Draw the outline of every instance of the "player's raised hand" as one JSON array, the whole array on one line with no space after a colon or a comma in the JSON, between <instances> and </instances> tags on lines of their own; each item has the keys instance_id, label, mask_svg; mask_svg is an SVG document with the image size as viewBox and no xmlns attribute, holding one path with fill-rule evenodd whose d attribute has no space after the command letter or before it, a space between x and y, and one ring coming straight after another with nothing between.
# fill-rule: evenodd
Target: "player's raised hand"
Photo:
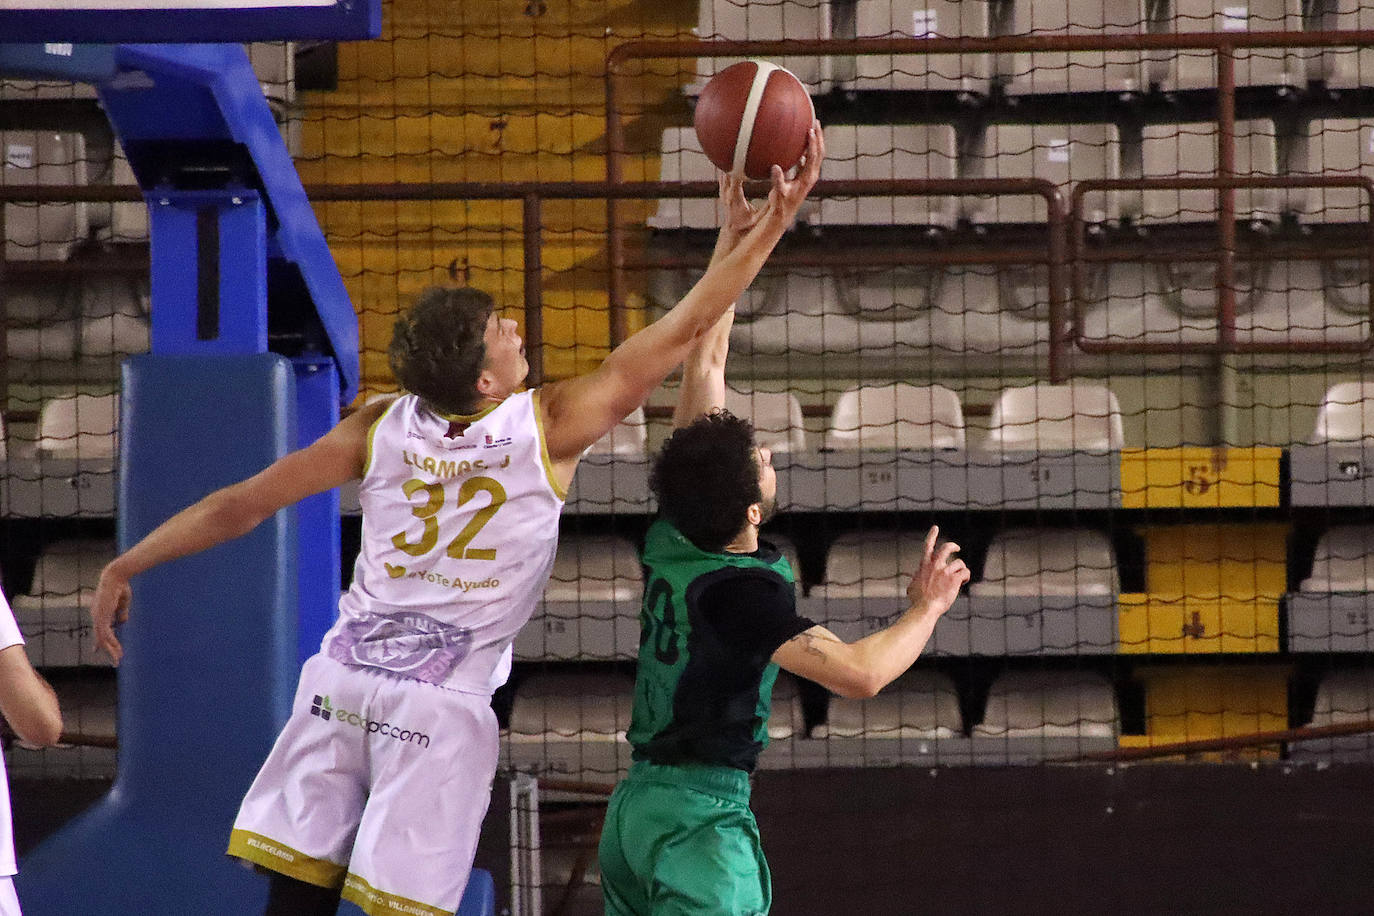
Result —
<instances>
[{"instance_id":1,"label":"player's raised hand","mask_svg":"<svg viewBox=\"0 0 1374 916\"><path fill-rule=\"evenodd\" d=\"M774 165L771 171L772 187L770 191L768 207L790 222L796 215L811 189L819 178L821 165L826 150L822 128L818 120L814 120L808 132L806 149L794 178L788 179L780 166Z\"/></svg>"},{"instance_id":2,"label":"player's raised hand","mask_svg":"<svg viewBox=\"0 0 1374 916\"><path fill-rule=\"evenodd\" d=\"M955 556L960 549L957 544L950 542L937 546L939 531L938 526L931 526L925 539L921 564L907 588L907 596L913 604L924 603L938 614L943 614L953 603L963 584L969 581L971 574L966 564Z\"/></svg>"},{"instance_id":3,"label":"player's raised hand","mask_svg":"<svg viewBox=\"0 0 1374 916\"><path fill-rule=\"evenodd\" d=\"M745 235L758 221L764 211L751 205L746 196L744 188L744 179L722 171L718 172L720 221L723 228L736 237Z\"/></svg>"},{"instance_id":4,"label":"player's raised hand","mask_svg":"<svg viewBox=\"0 0 1374 916\"><path fill-rule=\"evenodd\" d=\"M97 645L108 652L116 666L121 662L123 652L122 647L114 632L114 626L128 621L131 590L128 579L112 571L107 565L100 577L90 608Z\"/></svg>"}]
</instances>

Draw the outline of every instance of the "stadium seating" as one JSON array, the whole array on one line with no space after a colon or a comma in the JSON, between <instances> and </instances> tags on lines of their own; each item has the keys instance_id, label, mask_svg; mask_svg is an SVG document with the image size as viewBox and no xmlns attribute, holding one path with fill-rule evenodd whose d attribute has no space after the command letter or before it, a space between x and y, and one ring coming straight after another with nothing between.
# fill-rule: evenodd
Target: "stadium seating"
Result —
<instances>
[{"instance_id":1,"label":"stadium seating","mask_svg":"<svg viewBox=\"0 0 1374 916\"><path fill-rule=\"evenodd\" d=\"M1162 13L1151 29L1166 32L1227 32L1300 31L1302 27L1302 5L1300 0L1248 0L1242 4L1231 0L1166 0L1155 5ZM1301 88L1306 86L1308 53L1285 48L1236 50L1235 81L1237 86L1266 86L1284 89ZM1159 84L1165 91L1216 87L1216 55L1208 50L1197 51L1158 51L1146 53L1146 65L1149 82Z\"/></svg>"},{"instance_id":2,"label":"stadium seating","mask_svg":"<svg viewBox=\"0 0 1374 916\"><path fill-rule=\"evenodd\" d=\"M999 532L989 545L981 580L969 586L969 595L983 597L1007 595L1041 596L1046 595L1111 595L1120 590L1115 558L1110 541L1102 531L1088 529L1043 529L1012 529Z\"/></svg>"},{"instance_id":3,"label":"stadium seating","mask_svg":"<svg viewBox=\"0 0 1374 916\"><path fill-rule=\"evenodd\" d=\"M147 352L150 346L150 298L148 288L142 281L124 277L86 279L78 283L82 292L79 347L82 357L108 357Z\"/></svg>"},{"instance_id":4,"label":"stadium seating","mask_svg":"<svg viewBox=\"0 0 1374 916\"><path fill-rule=\"evenodd\" d=\"M1106 386L1077 382L1065 385L1039 384L1003 390L993 408L987 447L996 450L1042 450L1108 451L1122 448L1123 435L1119 404L1115 396Z\"/></svg>"},{"instance_id":5,"label":"stadium seating","mask_svg":"<svg viewBox=\"0 0 1374 916\"><path fill-rule=\"evenodd\" d=\"M1309 78L1323 81L1328 89L1353 89L1368 85L1374 76L1374 49L1366 47L1333 47L1306 54ZM1308 5L1309 29L1349 31L1374 29L1374 8L1361 0L1316 0Z\"/></svg>"},{"instance_id":6,"label":"stadium seating","mask_svg":"<svg viewBox=\"0 0 1374 916\"><path fill-rule=\"evenodd\" d=\"M149 216L147 204L143 202L112 203L108 240L117 243L146 243L149 238ZM133 185L137 182L129 163L121 147L116 142L111 171L111 183L117 185Z\"/></svg>"},{"instance_id":7,"label":"stadium seating","mask_svg":"<svg viewBox=\"0 0 1374 916\"><path fill-rule=\"evenodd\" d=\"M660 146L660 181L668 182L717 181L717 171L702 149L693 127L671 127L664 130ZM716 210L716 201L714 197L696 198L665 198L659 200L656 212L646 222L654 229L716 229L720 225Z\"/></svg>"},{"instance_id":8,"label":"stadium seating","mask_svg":"<svg viewBox=\"0 0 1374 916\"><path fill-rule=\"evenodd\" d=\"M739 388L727 384L724 406L726 410L751 422L755 431L755 442L777 453L799 453L807 450L807 442L801 406L795 394L785 391L769 391L743 387Z\"/></svg>"},{"instance_id":9,"label":"stadium seating","mask_svg":"<svg viewBox=\"0 0 1374 916\"><path fill-rule=\"evenodd\" d=\"M1298 174L1333 176L1374 176L1374 118L1316 118L1307 122L1306 128L1298 138L1299 150L1305 167L1294 170ZM1352 223L1367 220L1369 212L1369 195L1359 188L1312 188L1306 190L1297 205L1304 221L1315 223ZM1367 300L1363 306L1368 310Z\"/></svg>"},{"instance_id":10,"label":"stadium seating","mask_svg":"<svg viewBox=\"0 0 1374 916\"><path fill-rule=\"evenodd\" d=\"M825 438L825 448L830 450L881 449L962 449L965 445L964 418L957 394L941 385L918 386L905 383L850 388L842 393L834 406Z\"/></svg>"},{"instance_id":11,"label":"stadium seating","mask_svg":"<svg viewBox=\"0 0 1374 916\"><path fill-rule=\"evenodd\" d=\"M29 593L15 596L11 606L26 640L26 650L33 665L49 667L110 664L109 657L97 651L87 608L98 583L101 570L116 554L113 540L69 540L56 542L47 547L36 563Z\"/></svg>"},{"instance_id":12,"label":"stadium seating","mask_svg":"<svg viewBox=\"0 0 1374 916\"><path fill-rule=\"evenodd\" d=\"M1044 179L1059 185L1067 200L1069 182L1119 178L1120 144L1117 126L1110 124L991 124L985 130L981 158L983 177L1007 179ZM1047 202L1040 195L1003 195L998 197L964 198L968 217L976 222L999 223L1044 223L1047 218ZM1087 196L1084 201L1091 209L1083 214L1090 223L1114 222L1121 216L1116 193L1096 193Z\"/></svg>"},{"instance_id":13,"label":"stadium seating","mask_svg":"<svg viewBox=\"0 0 1374 916\"><path fill-rule=\"evenodd\" d=\"M84 185L88 183L84 139L81 134L36 130L2 130L0 134L0 186ZM62 260L67 258L75 245L85 240L89 231L88 204L84 203L10 203L4 205L5 236L4 255L13 260Z\"/></svg>"},{"instance_id":14,"label":"stadium seating","mask_svg":"<svg viewBox=\"0 0 1374 916\"><path fill-rule=\"evenodd\" d=\"M553 569L544 595L545 601L568 602L593 601L626 601L638 604L642 591L642 566L632 543L624 538L613 536L566 534L560 537Z\"/></svg>"},{"instance_id":15,"label":"stadium seating","mask_svg":"<svg viewBox=\"0 0 1374 916\"><path fill-rule=\"evenodd\" d=\"M983 0L964 2L957 0L857 0L854 13L856 38L986 37L989 33L992 4ZM992 55L984 53L952 55L860 55L855 62L856 76L846 87L857 90L900 90L953 91L986 96L990 91L992 75Z\"/></svg>"},{"instance_id":16,"label":"stadium seating","mask_svg":"<svg viewBox=\"0 0 1374 916\"><path fill-rule=\"evenodd\" d=\"M1005 83L1005 91L1013 96L1035 93L1093 92L1132 93L1148 87L1141 84L1141 53L1128 51L1098 52L1085 51L1065 52L1038 51L998 55L997 73ZM1016 0L1009 4L1011 11L1009 34L1060 35L1110 35L1133 34L1143 31L1143 1L1135 0Z\"/></svg>"},{"instance_id":17,"label":"stadium seating","mask_svg":"<svg viewBox=\"0 0 1374 916\"><path fill-rule=\"evenodd\" d=\"M696 35L703 39L753 40L824 39L831 36L831 0L778 0L766 3L742 3L737 0L700 0ZM831 86L831 58L820 56L783 56L772 60L794 73L813 95L827 92ZM702 58L697 61L697 78L685 90L695 96L714 74L737 62L740 58Z\"/></svg>"},{"instance_id":18,"label":"stadium seating","mask_svg":"<svg viewBox=\"0 0 1374 916\"><path fill-rule=\"evenodd\" d=\"M1374 719L1374 671L1367 669L1333 670L1322 680L1316 694L1311 726L1322 726Z\"/></svg>"},{"instance_id":19,"label":"stadium seating","mask_svg":"<svg viewBox=\"0 0 1374 916\"><path fill-rule=\"evenodd\" d=\"M584 455L589 456L613 456L619 458L641 458L646 455L647 443L647 421L642 407L638 407L609 432L588 448Z\"/></svg>"},{"instance_id":20,"label":"stadium seating","mask_svg":"<svg viewBox=\"0 0 1374 916\"><path fill-rule=\"evenodd\" d=\"M1173 124L1147 124L1142 131L1143 178L1211 178L1217 170L1217 126L1215 122L1188 122ZM1147 223L1214 222L1217 218L1218 192L1210 190L1155 190L1144 190L1139 218ZM1235 131L1236 175L1278 175L1275 123L1267 118L1237 121ZM1285 198L1272 189L1248 189L1235 191L1236 220L1252 222L1272 222L1278 219ZM1122 201L1122 208L1131 212L1137 205L1136 199L1127 195Z\"/></svg>"},{"instance_id":21,"label":"stadium seating","mask_svg":"<svg viewBox=\"0 0 1374 916\"><path fill-rule=\"evenodd\" d=\"M1316 546L1311 575L1300 583L1300 591L1312 593L1365 592L1374 591L1374 526L1334 526L1321 535Z\"/></svg>"},{"instance_id":22,"label":"stadium seating","mask_svg":"<svg viewBox=\"0 0 1374 916\"><path fill-rule=\"evenodd\" d=\"M825 127L826 154L825 175L827 180L949 179L956 177L957 147L954 127L949 124L885 124L869 125L833 124ZM815 225L951 226L955 216L953 199L945 195L892 197L873 196L822 198L807 218Z\"/></svg>"},{"instance_id":23,"label":"stadium seating","mask_svg":"<svg viewBox=\"0 0 1374 916\"><path fill-rule=\"evenodd\" d=\"M1374 382L1342 382L1331 386L1326 392L1319 409L1314 431L1309 439L1310 444L1341 443L1356 443L1374 439Z\"/></svg>"},{"instance_id":24,"label":"stadium seating","mask_svg":"<svg viewBox=\"0 0 1374 916\"><path fill-rule=\"evenodd\" d=\"M1024 670L1004 673L993 684L990 690L983 720L971 730L975 737L1016 738L1113 738L1119 730L1115 698L1110 684L1099 675L1084 671Z\"/></svg>"},{"instance_id":25,"label":"stadium seating","mask_svg":"<svg viewBox=\"0 0 1374 916\"><path fill-rule=\"evenodd\" d=\"M623 774L629 763L629 746L624 737L630 723L633 698L633 680L627 675L580 672L543 672L531 674L517 685L512 705L506 741L510 765L523 772L534 772L542 777L608 782Z\"/></svg>"},{"instance_id":26,"label":"stadium seating","mask_svg":"<svg viewBox=\"0 0 1374 916\"><path fill-rule=\"evenodd\" d=\"M881 530L867 530L842 534L831 544L827 555L825 580L811 589L809 596L813 599L885 598L903 597L912 576L919 566L922 557L924 532Z\"/></svg>"},{"instance_id":27,"label":"stadium seating","mask_svg":"<svg viewBox=\"0 0 1374 916\"><path fill-rule=\"evenodd\" d=\"M941 672L917 669L906 673L874 697L865 699L830 698L826 722L816 726L813 737L830 740L829 754L832 760L844 754L839 745L849 739L865 739L869 741L900 740L932 740L954 738L963 732L957 692L951 679ZM864 756L861 748L855 748L854 757ZM868 751L880 755L882 751Z\"/></svg>"},{"instance_id":28,"label":"stadium seating","mask_svg":"<svg viewBox=\"0 0 1374 916\"><path fill-rule=\"evenodd\" d=\"M115 455L117 447L118 413L118 394L98 395L79 394L54 399L44 402L39 415L37 448L40 456L58 458L109 458Z\"/></svg>"}]
</instances>

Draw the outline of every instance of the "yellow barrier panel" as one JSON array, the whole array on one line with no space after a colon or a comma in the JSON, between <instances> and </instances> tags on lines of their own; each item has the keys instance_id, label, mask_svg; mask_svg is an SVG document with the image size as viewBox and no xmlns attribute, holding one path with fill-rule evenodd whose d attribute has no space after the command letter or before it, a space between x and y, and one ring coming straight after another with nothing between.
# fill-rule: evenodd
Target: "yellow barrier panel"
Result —
<instances>
[{"instance_id":1,"label":"yellow barrier panel","mask_svg":"<svg viewBox=\"0 0 1374 916\"><path fill-rule=\"evenodd\" d=\"M1119 595L1119 653L1126 654L1272 653L1279 651L1279 601L1277 597L1231 598L1167 597L1138 593Z\"/></svg>"},{"instance_id":2,"label":"yellow barrier panel","mask_svg":"<svg viewBox=\"0 0 1374 916\"><path fill-rule=\"evenodd\" d=\"M1272 447L1228 448L1183 447L1185 448L1122 449L1120 475L1123 508L1208 508L1250 506L1278 506L1280 501L1279 468L1282 449Z\"/></svg>"},{"instance_id":3,"label":"yellow barrier panel","mask_svg":"<svg viewBox=\"0 0 1374 916\"><path fill-rule=\"evenodd\" d=\"M1242 736L1288 728L1288 667L1283 665L1182 667L1167 666L1143 666L1135 674L1145 687L1146 735L1121 735L1121 747L1146 747L1183 741ZM1279 756L1278 746L1200 754L1193 758L1212 761L1265 759Z\"/></svg>"}]
</instances>

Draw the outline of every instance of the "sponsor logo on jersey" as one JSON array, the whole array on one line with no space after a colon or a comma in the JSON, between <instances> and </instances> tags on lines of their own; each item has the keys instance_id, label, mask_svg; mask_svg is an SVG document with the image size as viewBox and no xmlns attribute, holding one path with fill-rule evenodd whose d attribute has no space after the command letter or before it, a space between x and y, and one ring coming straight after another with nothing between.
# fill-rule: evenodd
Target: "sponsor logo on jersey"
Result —
<instances>
[{"instance_id":1,"label":"sponsor logo on jersey","mask_svg":"<svg viewBox=\"0 0 1374 916\"><path fill-rule=\"evenodd\" d=\"M513 442L512 437L503 437L495 440L492 435L487 434L482 448L487 449L508 446Z\"/></svg>"},{"instance_id":2,"label":"sponsor logo on jersey","mask_svg":"<svg viewBox=\"0 0 1374 916\"><path fill-rule=\"evenodd\" d=\"M311 714L317 716L325 721L333 721L338 724L361 729L369 734L376 734L405 743L412 743L427 749L431 741L429 735L413 730L400 727L389 722L371 719L366 713L357 713L340 708L332 707L329 696L315 695L312 702Z\"/></svg>"}]
</instances>

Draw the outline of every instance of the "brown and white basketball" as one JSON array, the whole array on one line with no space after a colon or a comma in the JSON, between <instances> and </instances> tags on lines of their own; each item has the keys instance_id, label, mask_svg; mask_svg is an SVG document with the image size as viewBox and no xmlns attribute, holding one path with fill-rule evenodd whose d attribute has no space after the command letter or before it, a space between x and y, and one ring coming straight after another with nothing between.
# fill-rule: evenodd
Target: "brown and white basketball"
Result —
<instances>
[{"instance_id":1,"label":"brown and white basketball","mask_svg":"<svg viewBox=\"0 0 1374 916\"><path fill-rule=\"evenodd\" d=\"M814 108L806 88L790 71L766 61L750 60L734 64L717 73L701 91L696 105L694 125L703 150L712 163L724 171L754 179L768 178L772 164L777 164L785 171L796 165L805 152L807 132L814 120Z\"/></svg>"}]
</instances>

